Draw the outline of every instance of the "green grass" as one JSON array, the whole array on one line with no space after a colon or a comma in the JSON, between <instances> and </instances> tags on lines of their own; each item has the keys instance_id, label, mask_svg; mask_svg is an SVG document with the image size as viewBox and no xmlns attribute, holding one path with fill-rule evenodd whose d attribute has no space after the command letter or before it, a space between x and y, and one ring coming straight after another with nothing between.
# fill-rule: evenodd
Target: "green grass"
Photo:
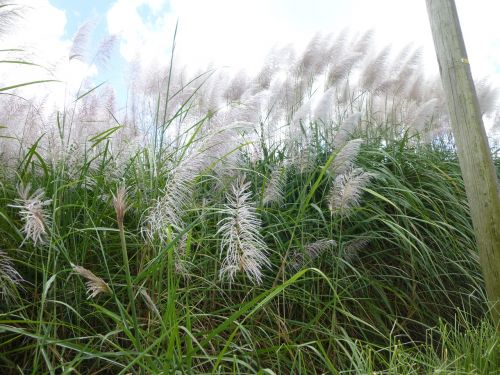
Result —
<instances>
[{"instance_id":1,"label":"green grass","mask_svg":"<svg viewBox=\"0 0 500 375\"><path fill-rule=\"evenodd\" d=\"M134 112L129 122L121 124L112 112L103 128L92 128L91 120L101 109L100 86L82 86L63 113L58 113L50 130L26 129L26 138L10 134L13 125L0 127L0 191L0 374L500 374L500 340L490 320L460 169L452 141L422 134L422 138L432 138L431 145L421 141L418 129L439 130L446 115L437 109L431 117L420 116L435 94L431 84L421 93L416 51L407 50L400 61L368 64L364 73L371 73L371 83L354 82L356 74L349 76L372 51L367 47L368 34L351 42L366 53L342 71L335 63L316 64L308 57L285 66L291 79L271 95L266 90L274 83L272 74L229 87L229 78L210 71L184 83L171 64L158 90L135 92ZM327 75L322 105L330 120L310 122L298 116L301 107L311 110L308 96L320 89L317 80ZM249 261L263 255L268 259L257 266L257 277L248 278ZM142 141L137 148L123 140L133 134ZM238 194L234 182L243 179L250 185ZM234 280L221 270L227 264L235 266ZM237 249L236 258L225 262L227 248ZM0 89L6 92L33 82ZM499 153L492 154L500 172ZM361 126L354 121L360 111Z\"/></svg>"},{"instance_id":2,"label":"green grass","mask_svg":"<svg viewBox=\"0 0 500 375\"><path fill-rule=\"evenodd\" d=\"M263 271L263 284L253 285L241 272L232 283L220 279L221 253L217 229L224 192L209 170L195 179L192 201L184 213L182 233L171 229L167 241L145 239L142 232L144 215L163 183L151 180L145 151L130 159L122 180L128 188L128 209L121 232L111 200L120 182L107 175L112 159L104 147L94 168L88 169L89 160L84 161L76 179L69 178L62 165L49 166L36 156L36 149L31 150L15 172L6 170L0 198L0 248L5 249L26 281L20 285L16 299L0 307L0 368L3 373L193 373L381 373L404 374L439 373L495 373L499 363L498 338L487 316L483 286L456 155L445 147L416 145L405 139L384 145L369 141L363 147L356 164L378 175L364 190L362 203L347 217L331 215L325 204L332 178L322 167L330 157L327 151L315 155L317 167L304 172L286 166L282 204L256 205L272 267ZM51 197L52 220L46 246L35 246L28 240L24 244L19 213L12 206L19 181L29 182ZM277 151L261 162L242 166L251 184L254 199L259 202L273 166L285 162ZM87 299L84 280L72 272L70 263L83 266L108 283L113 293ZM317 239L334 239L337 244L312 259L304 253L298 268L291 267L294 258ZM186 270L176 274L176 253L183 242ZM367 244L355 251L349 245L362 238Z\"/></svg>"}]
</instances>

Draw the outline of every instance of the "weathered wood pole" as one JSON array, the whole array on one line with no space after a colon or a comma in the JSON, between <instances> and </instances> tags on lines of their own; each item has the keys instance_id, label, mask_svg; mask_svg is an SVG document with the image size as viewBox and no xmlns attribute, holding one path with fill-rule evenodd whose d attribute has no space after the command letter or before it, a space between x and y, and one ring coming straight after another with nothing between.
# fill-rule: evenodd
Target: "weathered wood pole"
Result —
<instances>
[{"instance_id":1,"label":"weathered wood pole","mask_svg":"<svg viewBox=\"0 0 500 375\"><path fill-rule=\"evenodd\" d=\"M480 260L493 320L498 332L500 332L500 204L498 182L487 139L468 60L454 0L426 0L427 10L432 32L443 86L451 119L451 123L468 200L478 248Z\"/></svg>"}]
</instances>

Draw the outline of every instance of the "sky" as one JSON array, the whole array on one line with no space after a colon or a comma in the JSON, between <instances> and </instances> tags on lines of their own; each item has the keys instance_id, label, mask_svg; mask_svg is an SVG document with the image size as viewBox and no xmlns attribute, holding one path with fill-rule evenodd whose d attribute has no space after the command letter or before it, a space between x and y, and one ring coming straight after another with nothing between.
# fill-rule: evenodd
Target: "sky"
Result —
<instances>
[{"instance_id":1,"label":"sky","mask_svg":"<svg viewBox=\"0 0 500 375\"><path fill-rule=\"evenodd\" d=\"M77 88L84 79L90 79L96 85L104 81L114 85L118 98L123 99L130 67L134 64L147 65L169 61L175 27L178 23L175 52L178 63L194 70L210 66L257 72L270 49L274 46L294 45L300 51L316 32L336 34L347 27L353 32L375 30L376 42L382 46L392 44L396 50L412 42L424 48L424 60L429 73L437 73L437 65L424 0L196 0L15 0L21 7L22 19L18 21L15 31L0 38L2 48L23 48L30 53L25 59L31 59L52 71L49 75L43 68L17 67L2 68L0 79L2 85L35 79L54 78L68 83L44 86L43 91L52 90L54 100L61 102L68 93L69 88ZM473 74L476 78L487 77L500 87L500 32L497 27L497 18L500 13L500 0L456 0L459 15ZM68 57L74 35L85 23L92 25L86 59L74 59L68 64ZM105 65L92 60L92 56L99 48L100 43L111 35L117 36L116 48ZM25 89L28 94L36 93L40 88L33 86Z\"/></svg>"}]
</instances>

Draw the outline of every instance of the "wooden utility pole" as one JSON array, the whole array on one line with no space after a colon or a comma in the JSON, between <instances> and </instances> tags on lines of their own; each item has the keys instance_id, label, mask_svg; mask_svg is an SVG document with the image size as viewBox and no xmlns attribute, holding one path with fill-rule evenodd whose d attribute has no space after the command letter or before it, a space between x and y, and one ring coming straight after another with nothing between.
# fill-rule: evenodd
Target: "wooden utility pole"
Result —
<instances>
[{"instance_id":1,"label":"wooden utility pole","mask_svg":"<svg viewBox=\"0 0 500 375\"><path fill-rule=\"evenodd\" d=\"M500 332L500 202L497 178L485 131L468 60L454 0L426 0L427 9L434 41L441 77L449 111L460 164L476 238L480 261L486 285L486 290L490 305L492 318L498 332Z\"/></svg>"}]
</instances>

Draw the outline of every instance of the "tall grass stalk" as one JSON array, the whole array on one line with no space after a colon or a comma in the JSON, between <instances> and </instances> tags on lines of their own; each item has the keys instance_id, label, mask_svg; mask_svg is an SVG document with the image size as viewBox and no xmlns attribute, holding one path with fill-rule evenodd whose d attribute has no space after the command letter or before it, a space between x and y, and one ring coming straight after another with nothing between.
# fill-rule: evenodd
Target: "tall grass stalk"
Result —
<instances>
[{"instance_id":1,"label":"tall grass stalk","mask_svg":"<svg viewBox=\"0 0 500 375\"><path fill-rule=\"evenodd\" d=\"M132 314L132 323L134 327L134 332L137 342L139 342L139 330L138 325L134 287L131 276L125 233L124 221L125 213L127 210L127 191L125 186L123 184L117 188L116 195L113 196L113 205L115 209L118 228L119 232L121 249L122 253L123 265L125 272L129 302Z\"/></svg>"}]
</instances>

